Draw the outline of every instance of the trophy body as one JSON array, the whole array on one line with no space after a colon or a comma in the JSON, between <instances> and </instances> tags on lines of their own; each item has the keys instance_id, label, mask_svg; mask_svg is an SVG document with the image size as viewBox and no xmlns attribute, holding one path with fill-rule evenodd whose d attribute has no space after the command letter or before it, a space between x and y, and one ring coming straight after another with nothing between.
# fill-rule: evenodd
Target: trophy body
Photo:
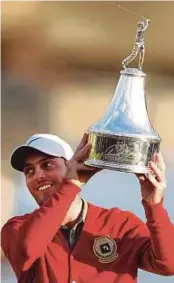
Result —
<instances>
[{"instance_id":1,"label":"trophy body","mask_svg":"<svg viewBox=\"0 0 174 283\"><path fill-rule=\"evenodd\" d=\"M140 69L132 68L127 68L121 71L121 75L117 87L110 105L104 117L91 127L89 129L89 138L92 148L89 157L84 164L95 167L134 173L142 173L144 174L149 172L148 163L152 159L154 152L159 151L159 147L161 139L159 135L155 131L152 126L148 117L146 105L144 86L145 82L145 75Z\"/></svg>"}]
</instances>

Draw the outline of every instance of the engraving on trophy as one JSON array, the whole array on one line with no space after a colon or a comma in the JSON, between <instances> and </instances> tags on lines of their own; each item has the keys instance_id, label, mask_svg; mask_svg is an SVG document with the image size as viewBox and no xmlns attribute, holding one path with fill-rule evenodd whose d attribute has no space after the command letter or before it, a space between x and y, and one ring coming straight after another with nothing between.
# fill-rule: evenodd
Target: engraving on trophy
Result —
<instances>
[{"instance_id":1,"label":"engraving on trophy","mask_svg":"<svg viewBox=\"0 0 174 283\"><path fill-rule=\"evenodd\" d=\"M109 161L115 161L118 163L124 164L125 162L129 164L135 164L139 162L141 158L140 149L139 143L127 141L125 140L121 140L123 141L118 141L116 144L109 147L105 150L104 154L104 158Z\"/></svg>"},{"instance_id":2,"label":"engraving on trophy","mask_svg":"<svg viewBox=\"0 0 174 283\"><path fill-rule=\"evenodd\" d=\"M148 147L149 147L147 143L145 144L144 142L143 147L143 153L142 150L142 143L143 142L139 141L127 139L119 139L114 141L115 143L106 148L103 155L103 159L108 160L106 161L114 162L114 161L121 164L132 164L145 163L147 158Z\"/></svg>"},{"instance_id":3,"label":"engraving on trophy","mask_svg":"<svg viewBox=\"0 0 174 283\"><path fill-rule=\"evenodd\" d=\"M99 133L91 132L90 135L90 139L92 143L92 150L89 159L85 163L86 165L100 167L98 168L103 168L127 172L144 173L144 174L149 172L147 167L148 163L151 159L155 151L159 151L159 142L144 138L136 137L130 137L114 135L109 136L108 134Z\"/></svg>"}]
</instances>

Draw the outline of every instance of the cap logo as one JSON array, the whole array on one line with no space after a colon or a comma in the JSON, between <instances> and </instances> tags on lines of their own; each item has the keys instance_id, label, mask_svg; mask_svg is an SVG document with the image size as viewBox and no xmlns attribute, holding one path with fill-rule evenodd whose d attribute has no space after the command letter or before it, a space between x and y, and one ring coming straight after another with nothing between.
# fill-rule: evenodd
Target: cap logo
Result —
<instances>
[{"instance_id":1,"label":"cap logo","mask_svg":"<svg viewBox=\"0 0 174 283\"><path fill-rule=\"evenodd\" d=\"M28 143L28 145L32 143L32 142L37 140L40 139L41 139L41 137L37 137L39 138L36 138L32 140Z\"/></svg>"},{"instance_id":2,"label":"cap logo","mask_svg":"<svg viewBox=\"0 0 174 283\"><path fill-rule=\"evenodd\" d=\"M109 263L114 261L114 260L118 258L117 247L116 243L113 239L108 236L102 236L98 237L94 240L93 249L94 254L97 256L99 262L104 263Z\"/></svg>"}]
</instances>

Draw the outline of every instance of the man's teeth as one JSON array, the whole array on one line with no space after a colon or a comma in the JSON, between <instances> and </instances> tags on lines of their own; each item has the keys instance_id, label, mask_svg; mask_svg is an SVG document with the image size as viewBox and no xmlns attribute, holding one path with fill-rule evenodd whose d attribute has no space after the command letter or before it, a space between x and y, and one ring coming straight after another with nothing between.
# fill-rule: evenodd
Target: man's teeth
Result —
<instances>
[{"instance_id":1,"label":"man's teeth","mask_svg":"<svg viewBox=\"0 0 174 283\"><path fill-rule=\"evenodd\" d=\"M50 183L49 185L45 185L38 188L39 191L47 189L51 187Z\"/></svg>"}]
</instances>

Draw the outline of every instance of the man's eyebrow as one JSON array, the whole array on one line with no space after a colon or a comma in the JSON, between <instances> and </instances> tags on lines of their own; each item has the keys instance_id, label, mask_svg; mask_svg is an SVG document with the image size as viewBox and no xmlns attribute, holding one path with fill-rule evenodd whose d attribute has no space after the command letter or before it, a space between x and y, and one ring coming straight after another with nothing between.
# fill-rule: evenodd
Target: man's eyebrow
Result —
<instances>
[{"instance_id":1,"label":"man's eyebrow","mask_svg":"<svg viewBox=\"0 0 174 283\"><path fill-rule=\"evenodd\" d=\"M37 162L35 163L38 164L51 159L58 158L54 156L47 156L49 157L45 157L41 159ZM24 168L34 165L31 163L25 163L24 166Z\"/></svg>"}]
</instances>

